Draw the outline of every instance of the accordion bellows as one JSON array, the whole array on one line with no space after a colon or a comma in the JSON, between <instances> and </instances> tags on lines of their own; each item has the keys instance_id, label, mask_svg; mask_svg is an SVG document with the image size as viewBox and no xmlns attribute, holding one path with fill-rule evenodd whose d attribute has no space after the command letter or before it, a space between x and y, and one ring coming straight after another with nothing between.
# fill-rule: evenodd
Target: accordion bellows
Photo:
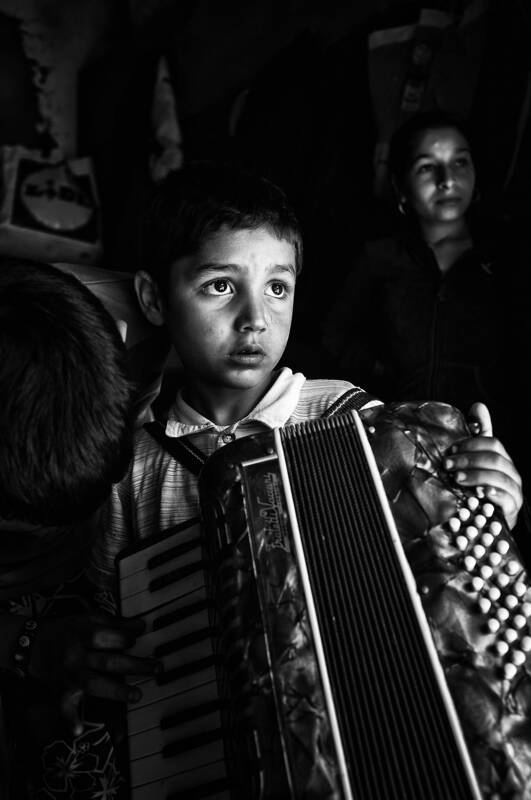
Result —
<instances>
[{"instance_id":1,"label":"accordion bellows","mask_svg":"<svg viewBox=\"0 0 531 800\"><path fill-rule=\"evenodd\" d=\"M477 797L454 766L458 758L438 697L396 559L361 456L351 414L291 427L280 432L313 595L330 674L324 683L299 562L285 510L285 487L277 474L275 444L271 433L245 438L220 450L208 462L199 481L209 561L217 565L210 584L216 607L217 648L223 657L219 684L227 694L227 754L241 788L233 796L251 797L260 783L269 797L344 798L343 768L353 797L456 798ZM521 800L531 796L530 655L531 592L521 559L505 523L484 496L456 487L441 466L448 446L470 434L461 413L445 403L404 403L374 407L360 414L460 724L482 797ZM337 707L337 722L328 715L326 682ZM343 767L331 729L336 724L344 753ZM252 742L256 740L259 777L253 769Z\"/></svg>"}]
</instances>

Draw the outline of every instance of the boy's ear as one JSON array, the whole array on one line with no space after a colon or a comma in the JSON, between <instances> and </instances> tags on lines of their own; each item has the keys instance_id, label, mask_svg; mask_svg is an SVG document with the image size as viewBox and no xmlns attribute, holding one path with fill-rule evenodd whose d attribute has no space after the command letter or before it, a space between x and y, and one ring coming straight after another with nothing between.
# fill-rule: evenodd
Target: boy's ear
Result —
<instances>
[{"instance_id":1,"label":"boy's ear","mask_svg":"<svg viewBox=\"0 0 531 800\"><path fill-rule=\"evenodd\" d=\"M163 306L160 296L158 286L149 273L145 271L141 270L136 272L134 279L134 286L138 301L143 314L151 323L158 326L162 326L165 321Z\"/></svg>"}]
</instances>

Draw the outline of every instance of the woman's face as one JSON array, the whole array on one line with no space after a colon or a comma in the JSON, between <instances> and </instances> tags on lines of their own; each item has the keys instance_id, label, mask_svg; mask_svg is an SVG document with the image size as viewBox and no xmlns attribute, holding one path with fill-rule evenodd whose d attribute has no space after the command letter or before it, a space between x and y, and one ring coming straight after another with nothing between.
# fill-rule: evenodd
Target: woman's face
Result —
<instances>
[{"instance_id":1,"label":"woman's face","mask_svg":"<svg viewBox=\"0 0 531 800\"><path fill-rule=\"evenodd\" d=\"M410 210L418 216L421 225L459 222L464 215L472 200L475 184L475 171L468 142L464 136L454 127L441 127L425 130L417 135L412 144L410 156L400 191L400 199Z\"/></svg>"}]
</instances>

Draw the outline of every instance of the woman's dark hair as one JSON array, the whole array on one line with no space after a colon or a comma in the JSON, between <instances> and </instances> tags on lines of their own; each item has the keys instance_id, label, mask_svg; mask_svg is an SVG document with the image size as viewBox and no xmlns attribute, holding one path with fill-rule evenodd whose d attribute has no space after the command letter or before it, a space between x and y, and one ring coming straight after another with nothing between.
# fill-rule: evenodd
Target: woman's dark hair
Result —
<instances>
[{"instance_id":1,"label":"woman's dark hair","mask_svg":"<svg viewBox=\"0 0 531 800\"><path fill-rule=\"evenodd\" d=\"M75 278L48 265L3 259L0 267L0 518L21 520L43 525L68 524L84 520L101 505L110 491L111 485L123 476L132 453L132 428L130 390L125 367L125 351L114 321L96 297Z\"/></svg>"},{"instance_id":2,"label":"woman's dark hair","mask_svg":"<svg viewBox=\"0 0 531 800\"><path fill-rule=\"evenodd\" d=\"M168 176L156 186L148 202L144 222L142 249L142 265L164 289L171 265L178 259L194 254L206 240L225 226L232 230L267 227L277 236L294 244L296 255L296 268L299 272L302 265L302 238L298 220L283 191L273 183L231 165L206 162L191 162Z\"/></svg>"},{"instance_id":3,"label":"woman's dark hair","mask_svg":"<svg viewBox=\"0 0 531 800\"><path fill-rule=\"evenodd\" d=\"M401 187L410 164L411 153L418 139L425 131L443 127L452 127L459 131L464 137L472 148L470 135L464 120L456 115L440 110L430 110L411 117L396 130L391 139L388 160L388 171L391 180L397 187Z\"/></svg>"}]
</instances>

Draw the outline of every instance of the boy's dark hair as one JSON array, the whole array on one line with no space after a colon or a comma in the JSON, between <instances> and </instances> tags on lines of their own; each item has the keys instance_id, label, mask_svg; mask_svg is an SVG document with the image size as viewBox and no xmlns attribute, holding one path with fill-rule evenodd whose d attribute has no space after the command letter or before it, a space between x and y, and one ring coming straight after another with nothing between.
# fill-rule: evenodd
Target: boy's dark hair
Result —
<instances>
[{"instance_id":1,"label":"boy's dark hair","mask_svg":"<svg viewBox=\"0 0 531 800\"><path fill-rule=\"evenodd\" d=\"M165 288L171 265L180 258L194 254L207 239L225 226L232 230L267 227L280 239L286 239L294 245L296 254L296 270L300 271L302 264L302 238L298 220L283 191L277 186L264 178L258 177L231 165L206 162L191 162L181 169L171 173L157 186L149 200L144 220L142 263L161 287Z\"/></svg>"},{"instance_id":2,"label":"boy's dark hair","mask_svg":"<svg viewBox=\"0 0 531 800\"><path fill-rule=\"evenodd\" d=\"M95 511L107 497L112 484L124 475L131 453L131 432L130 389L125 370L125 351L114 321L96 297L75 278L47 265L26 261L1 259L0 268L0 518L25 521L42 525L61 525L82 521Z\"/></svg>"},{"instance_id":3,"label":"boy's dark hair","mask_svg":"<svg viewBox=\"0 0 531 800\"><path fill-rule=\"evenodd\" d=\"M398 187L402 186L404 178L410 165L411 152L419 136L427 130L444 127L451 127L457 129L471 145L471 140L465 121L456 115L442 110L433 109L415 115L402 124L395 132L391 138L388 161L388 170L390 178Z\"/></svg>"}]
</instances>

